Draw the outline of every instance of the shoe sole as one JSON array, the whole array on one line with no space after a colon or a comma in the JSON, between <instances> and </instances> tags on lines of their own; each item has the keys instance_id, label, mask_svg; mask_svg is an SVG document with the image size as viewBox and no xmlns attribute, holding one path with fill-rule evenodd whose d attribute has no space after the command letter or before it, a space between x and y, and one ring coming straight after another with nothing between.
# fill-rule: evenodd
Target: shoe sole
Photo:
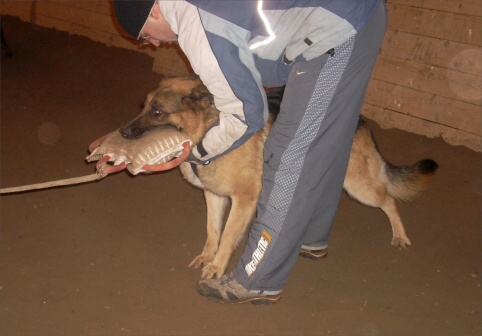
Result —
<instances>
[{"instance_id":1,"label":"shoe sole","mask_svg":"<svg viewBox=\"0 0 482 336\"><path fill-rule=\"evenodd\" d=\"M281 298L281 296L266 298L268 297L257 297L248 299L227 301L218 298L206 296L210 301L216 301L214 302L233 304L239 304L250 303L254 305L269 305L277 303Z\"/></svg>"},{"instance_id":2,"label":"shoe sole","mask_svg":"<svg viewBox=\"0 0 482 336\"><path fill-rule=\"evenodd\" d=\"M203 292L201 288L198 286L196 286L198 293L205 297L206 297L211 301L219 302L220 303L224 303L239 304L250 303L254 305L269 305L274 304L280 300L281 299L281 295L271 296L264 296L254 297L246 299L230 300L225 300L221 298L210 296Z\"/></svg>"},{"instance_id":3,"label":"shoe sole","mask_svg":"<svg viewBox=\"0 0 482 336\"><path fill-rule=\"evenodd\" d=\"M318 251L303 250L305 249L301 250L300 249L299 255L302 257L307 258L313 260L319 260L324 258L327 257L328 253L328 250L326 250L321 253Z\"/></svg>"},{"instance_id":4,"label":"shoe sole","mask_svg":"<svg viewBox=\"0 0 482 336\"><path fill-rule=\"evenodd\" d=\"M251 298L243 301L237 302L233 302L236 303L241 304L246 303L250 303L254 305L269 305L274 304L280 300L281 298L281 296L278 296L274 297L265 297Z\"/></svg>"}]
</instances>

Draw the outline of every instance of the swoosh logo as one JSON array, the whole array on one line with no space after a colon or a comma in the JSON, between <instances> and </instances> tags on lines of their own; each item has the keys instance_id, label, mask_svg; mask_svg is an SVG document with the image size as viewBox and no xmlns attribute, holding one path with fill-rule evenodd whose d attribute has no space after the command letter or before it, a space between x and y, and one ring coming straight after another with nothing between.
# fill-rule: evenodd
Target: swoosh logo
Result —
<instances>
[{"instance_id":1,"label":"swoosh logo","mask_svg":"<svg viewBox=\"0 0 482 336\"><path fill-rule=\"evenodd\" d=\"M306 71L301 71L303 72L297 71L297 75L300 75L306 73Z\"/></svg>"}]
</instances>

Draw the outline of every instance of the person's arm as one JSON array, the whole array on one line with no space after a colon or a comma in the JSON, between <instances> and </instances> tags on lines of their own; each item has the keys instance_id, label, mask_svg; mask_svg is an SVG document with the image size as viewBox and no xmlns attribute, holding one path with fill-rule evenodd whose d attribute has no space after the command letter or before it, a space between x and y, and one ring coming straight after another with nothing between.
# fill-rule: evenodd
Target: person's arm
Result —
<instances>
[{"instance_id":1,"label":"person's arm","mask_svg":"<svg viewBox=\"0 0 482 336\"><path fill-rule=\"evenodd\" d=\"M235 31L235 26L221 20L213 22L208 13L199 10L194 6L185 2L177 2L175 13L164 13L167 19L171 18L171 27L177 35L180 46L188 58L193 69L213 95L217 109L220 110L220 121L208 131L201 143L193 149L192 154L198 163L209 161L238 147L252 135L264 126L267 116L266 100L262 86L260 76L254 65L254 61L242 31ZM214 25L219 29L230 34L229 40L212 32L206 32L204 27ZM200 15L207 15L201 23ZM172 15L177 16L172 21Z\"/></svg>"}]
</instances>

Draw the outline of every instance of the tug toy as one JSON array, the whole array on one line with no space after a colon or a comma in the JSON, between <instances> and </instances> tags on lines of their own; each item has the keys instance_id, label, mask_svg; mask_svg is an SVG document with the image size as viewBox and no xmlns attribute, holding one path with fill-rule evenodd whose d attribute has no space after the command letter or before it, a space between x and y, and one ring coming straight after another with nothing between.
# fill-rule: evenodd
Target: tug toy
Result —
<instances>
[{"instance_id":1,"label":"tug toy","mask_svg":"<svg viewBox=\"0 0 482 336\"><path fill-rule=\"evenodd\" d=\"M10 188L6 188L0 189L0 194L4 194L32 190L83 183L101 179L112 173L127 169L132 174L155 172L168 170L176 167L182 163L187 157L191 149L192 141L182 133L172 128L159 128L147 132L141 138L135 139L125 139L118 130L110 133L96 140L90 144L89 149L90 154L86 158L87 162L97 161L96 166L96 173L80 177Z\"/></svg>"},{"instance_id":2,"label":"tug toy","mask_svg":"<svg viewBox=\"0 0 482 336\"><path fill-rule=\"evenodd\" d=\"M172 128L153 129L140 138L135 140L125 139L118 130L104 136L93 142L89 147L90 155L86 157L87 162L98 161L96 165L97 173L101 175L105 175L122 170L127 168L134 176L141 172L152 172L168 170L176 167L186 159L191 149L191 140L182 133Z\"/></svg>"}]
</instances>

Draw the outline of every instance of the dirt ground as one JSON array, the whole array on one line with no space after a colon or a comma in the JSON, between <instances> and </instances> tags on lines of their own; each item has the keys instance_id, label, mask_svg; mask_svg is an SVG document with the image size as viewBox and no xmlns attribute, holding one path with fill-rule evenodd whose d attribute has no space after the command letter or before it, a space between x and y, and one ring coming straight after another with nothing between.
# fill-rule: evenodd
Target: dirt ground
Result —
<instances>
[{"instance_id":1,"label":"dirt ground","mask_svg":"<svg viewBox=\"0 0 482 336\"><path fill-rule=\"evenodd\" d=\"M332 234L328 259L315 262L301 258L294 268L280 302L274 306L226 305L209 301L194 290L201 272L185 266L201 251L205 236L205 208L202 192L184 182L178 170L133 177L124 171L93 183L1 196L0 335L366 335L481 335L481 155L466 148L452 146L439 139L432 139L396 130L385 130L370 121L384 157L396 164L408 164L429 157L437 161L440 167L430 188L414 201L399 206L412 246L407 251L390 246L391 232L388 220L380 210L363 206L343 195ZM138 113L146 93L157 86L159 75L151 71L152 59L140 53L106 46L86 38L35 26L7 16L1 19L14 58L1 57L1 187L9 187L86 175L95 172L94 165L84 161L90 142L120 126Z\"/></svg>"}]
</instances>

